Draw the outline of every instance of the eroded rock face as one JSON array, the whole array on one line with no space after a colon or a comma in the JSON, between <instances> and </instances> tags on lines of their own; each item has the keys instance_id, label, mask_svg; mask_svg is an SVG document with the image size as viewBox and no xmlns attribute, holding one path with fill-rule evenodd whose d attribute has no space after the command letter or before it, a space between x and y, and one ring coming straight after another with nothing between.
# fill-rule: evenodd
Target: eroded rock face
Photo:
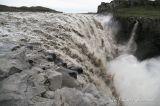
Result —
<instances>
[{"instance_id":1,"label":"eroded rock face","mask_svg":"<svg viewBox=\"0 0 160 106\"><path fill-rule=\"evenodd\" d=\"M67 106L115 106L117 102L112 102L114 98L109 88L105 83L105 78L101 75L105 76L106 72L106 58L111 60L114 56L116 47L112 39L111 35L112 33L105 28L106 25L102 25L95 16L68 14L40 13L22 13L0 13L0 83L0 105L3 106L58 106L62 105Z\"/></svg>"},{"instance_id":2,"label":"eroded rock face","mask_svg":"<svg viewBox=\"0 0 160 106\"><path fill-rule=\"evenodd\" d=\"M61 88L62 86L62 74L57 72L53 72L55 71L51 72L50 72L48 76L49 84L49 89L53 91L54 91Z\"/></svg>"},{"instance_id":3,"label":"eroded rock face","mask_svg":"<svg viewBox=\"0 0 160 106\"><path fill-rule=\"evenodd\" d=\"M115 21L118 21L119 23L120 28L119 31L116 36L117 43L122 44L126 44L126 43L129 39L135 23L138 21L138 27L135 33L136 33L135 37L135 41L137 45L137 49L135 53L134 54L139 60L143 60L157 56L159 56L160 54L160 46L159 42L160 34L160 19L152 18L134 17L117 17L116 16Z\"/></svg>"},{"instance_id":4,"label":"eroded rock face","mask_svg":"<svg viewBox=\"0 0 160 106\"><path fill-rule=\"evenodd\" d=\"M116 106L115 103L111 102L112 100L101 96L101 98L97 98L92 95L93 94L88 93L84 93L76 89L66 88L62 88L64 89L58 90L55 92L56 97L55 95L55 102L56 106L64 104L64 106Z\"/></svg>"}]
</instances>

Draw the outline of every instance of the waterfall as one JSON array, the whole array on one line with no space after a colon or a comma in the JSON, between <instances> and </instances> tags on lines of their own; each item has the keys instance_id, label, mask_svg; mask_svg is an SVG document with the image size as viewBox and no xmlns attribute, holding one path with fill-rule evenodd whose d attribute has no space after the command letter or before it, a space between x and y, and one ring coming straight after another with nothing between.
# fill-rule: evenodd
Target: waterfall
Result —
<instances>
[{"instance_id":1,"label":"waterfall","mask_svg":"<svg viewBox=\"0 0 160 106\"><path fill-rule=\"evenodd\" d=\"M138 27L139 22L137 20L136 23L135 23L130 36L131 36L127 44L126 43L125 53L134 53L137 47L136 44L135 39L136 31Z\"/></svg>"},{"instance_id":2,"label":"waterfall","mask_svg":"<svg viewBox=\"0 0 160 106\"><path fill-rule=\"evenodd\" d=\"M51 101L67 103L71 103L74 106L69 100L76 102L75 98L78 90L79 94L86 98L79 99L77 104L80 104L79 101L83 103L83 100L87 100L88 106L93 105L100 106L117 106L116 102L119 101L125 106L160 106L159 97L160 99L160 65L160 57L150 59L140 62L132 54L136 49L135 36L139 21L135 23L129 40L125 47L120 49L124 52L119 57L115 58L119 52L119 45L116 44L113 37L117 30L116 25L113 25L111 16L101 16L78 14L65 14L43 13L16 13L12 13L1 13L0 18L4 22L3 27L0 27L0 34L2 35L0 44L1 52L4 56L1 56L0 62L5 64L0 64L0 68L6 73L4 75L5 81L1 81L0 93L5 95L0 97L0 100L9 101L12 103L12 98L23 100L32 103L28 98L32 98L36 95L39 96L44 94L44 91L48 90L48 74L53 73L50 71L55 71L60 68L69 68L68 66L77 66L82 68L84 73L80 75L78 74L76 79L71 79L71 82L79 83L82 89L70 88L70 89L75 91L71 96L69 92L69 98L60 98L65 96L58 93L54 93L56 98L50 99ZM13 75L8 76L9 70L12 65L19 68L22 72L17 72ZM83 87L89 88L86 86L91 83L96 86L86 91L82 91ZM29 84L29 78L33 79L33 84ZM43 90L39 93L35 92L35 90L40 90L39 87ZM57 59L53 59L54 62L50 61L55 55ZM63 91L63 87L58 89L59 92ZM28 60L34 64L28 64ZM13 44L14 48L10 50ZM34 76L30 76L33 72ZM18 91L18 97L16 96ZM113 101L108 101L113 99Z\"/></svg>"},{"instance_id":3,"label":"waterfall","mask_svg":"<svg viewBox=\"0 0 160 106\"><path fill-rule=\"evenodd\" d=\"M41 70L43 74L39 73L43 76L38 80L42 79L47 80L48 72L56 70L61 67L66 68L70 68L66 66L75 66L82 67L84 73L81 75L77 75L77 79L70 81L71 85L80 85L80 89L82 87L88 86L88 84L94 84L100 93L93 99L94 103L90 103L90 97L95 97L89 94L86 99L88 106L96 103L96 106L101 106L110 105L115 106L116 102L110 102L114 97L111 92L105 81L107 80L106 73L107 67L106 65L108 60L110 60L114 58L116 47L112 38L112 29L109 23L112 17L108 16L103 17L94 15L74 14L65 14L43 13L29 13L27 12L23 13L17 12L19 13L9 13L9 17L7 13L1 13L0 18L2 21L7 22L0 29L0 34L7 35L7 37L3 37L2 43L2 47L6 48L8 51L5 51L5 54L9 57L10 60L6 60L8 58L4 57L0 59L0 63L6 61L5 65L0 64L0 68L5 69L10 69L8 68L13 62L13 66L15 66L15 62L17 63L16 65L23 66L23 63L29 62L25 60L31 60L36 65L32 65L32 69L37 68ZM32 95L27 95L27 99L25 99L26 94L32 94L28 90L24 93L24 89L29 89L21 87L23 90L19 89L20 84L24 82L29 79L24 79L20 76L28 75L28 70L25 71L22 69L24 73L17 73L20 77L19 81L17 81L17 77L11 77L14 82L12 83L12 80L7 80L11 78L10 77L2 84L0 91L6 91L10 85L16 82L15 89L9 89L10 94L6 94L6 97L11 97L15 95L9 95L18 91L22 91L21 95L25 98L23 100L28 100L28 98L32 98ZM6 45L6 41L8 44L9 42L14 44L15 50L8 50L8 47L4 47L3 45ZM57 60L52 59L55 62L48 61L47 56L51 56L47 54L52 54L56 55ZM19 55L20 49L24 49L24 52L23 52L25 59L21 59L17 58ZM70 98L79 99L82 103L73 102L78 104L83 105L82 99L76 98L76 91ZM16 57L12 61L10 57L16 53ZM73 104L69 101L67 103L71 103L67 106L78 106L75 104ZM83 96L85 95L82 90L83 88L78 90ZM49 88L47 84L41 86L47 86L44 88ZM55 97L61 97L58 93ZM95 93L95 89L93 87L93 93ZM25 67L29 68L27 63ZM6 49L2 49L3 52ZM40 93L35 95L41 95ZM30 70L31 72L36 71ZM64 89L59 89L60 91ZM63 100L68 100L64 98ZM78 100L71 100L76 101ZM45 76L45 78L42 77ZM7 88L4 87L7 86Z\"/></svg>"},{"instance_id":4,"label":"waterfall","mask_svg":"<svg viewBox=\"0 0 160 106\"><path fill-rule=\"evenodd\" d=\"M118 100L119 100L122 102L123 106L160 106L159 98L160 96L160 90L159 92L160 86L160 65L159 67L160 61L160 57L154 58L149 59L141 62L137 60L137 58L131 54L136 50L135 35L136 31L138 27L138 20L135 24L131 33L131 36L129 40L124 49L124 52L118 57L111 61L108 65L108 73L112 75L113 77L113 84L115 88L117 93L119 96Z\"/></svg>"}]
</instances>

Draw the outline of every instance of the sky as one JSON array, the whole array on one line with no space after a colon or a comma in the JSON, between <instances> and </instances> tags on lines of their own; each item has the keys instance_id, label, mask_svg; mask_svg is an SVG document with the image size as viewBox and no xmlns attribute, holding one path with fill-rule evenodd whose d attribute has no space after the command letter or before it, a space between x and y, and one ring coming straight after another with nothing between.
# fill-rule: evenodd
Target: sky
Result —
<instances>
[{"instance_id":1,"label":"sky","mask_svg":"<svg viewBox=\"0 0 160 106\"><path fill-rule=\"evenodd\" d=\"M0 0L0 4L11 6L19 6L17 7L22 6L42 6L54 9L58 11L62 11L68 13L81 13L92 12L96 12L97 10L98 5L102 3L100 2L109 2L112 0Z\"/></svg>"}]
</instances>

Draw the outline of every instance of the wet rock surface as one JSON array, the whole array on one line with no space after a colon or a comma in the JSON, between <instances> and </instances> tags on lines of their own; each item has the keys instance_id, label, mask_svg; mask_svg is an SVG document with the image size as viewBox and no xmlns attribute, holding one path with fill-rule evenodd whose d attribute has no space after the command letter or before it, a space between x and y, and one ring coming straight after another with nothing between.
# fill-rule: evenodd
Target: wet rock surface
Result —
<instances>
[{"instance_id":1,"label":"wet rock surface","mask_svg":"<svg viewBox=\"0 0 160 106\"><path fill-rule=\"evenodd\" d=\"M107 86L104 81L101 75L105 75L105 71L106 58L113 58L114 52L114 44L111 39L109 31L107 33L103 29L101 24L94 16L70 14L39 13L13 13L9 13L0 13L0 19L3 23L0 27L0 105L3 106L72 106L116 106L116 102L111 101L115 98L112 94L111 90ZM102 39L106 40L102 45Z\"/></svg>"}]
</instances>

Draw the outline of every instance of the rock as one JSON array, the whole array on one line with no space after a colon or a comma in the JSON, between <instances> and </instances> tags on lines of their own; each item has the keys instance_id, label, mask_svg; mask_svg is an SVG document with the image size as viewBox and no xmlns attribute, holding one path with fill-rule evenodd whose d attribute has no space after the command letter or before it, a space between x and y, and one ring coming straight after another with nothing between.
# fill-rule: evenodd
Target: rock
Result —
<instances>
[{"instance_id":1,"label":"rock","mask_svg":"<svg viewBox=\"0 0 160 106\"><path fill-rule=\"evenodd\" d=\"M92 94L88 93L84 93L79 90L78 90L74 88L64 88L60 89L56 91L55 92L54 100L55 106L61 106L63 104L65 106L116 106L115 103L112 103L107 99L105 97L101 98L95 98Z\"/></svg>"},{"instance_id":2,"label":"rock","mask_svg":"<svg viewBox=\"0 0 160 106\"><path fill-rule=\"evenodd\" d=\"M66 68L61 67L59 68L55 71L60 72L64 74L67 74L76 79L77 79L77 72Z\"/></svg>"},{"instance_id":3,"label":"rock","mask_svg":"<svg viewBox=\"0 0 160 106\"><path fill-rule=\"evenodd\" d=\"M2 35L2 37L9 37L7 36L9 35L6 34Z\"/></svg>"},{"instance_id":4,"label":"rock","mask_svg":"<svg viewBox=\"0 0 160 106\"><path fill-rule=\"evenodd\" d=\"M28 106L28 105L27 101L23 100L24 99L19 99L12 97L8 98L10 99L3 100L1 101L0 99L0 105L3 106ZM2 94L1 96L3 96ZM8 96L10 96L9 94ZM16 96L16 95L15 94L15 96Z\"/></svg>"},{"instance_id":5,"label":"rock","mask_svg":"<svg viewBox=\"0 0 160 106\"><path fill-rule=\"evenodd\" d=\"M49 77L48 75L49 85L49 89L53 91L57 90L57 89L61 88L62 84L62 74L55 71L52 72L51 71Z\"/></svg>"},{"instance_id":6,"label":"rock","mask_svg":"<svg viewBox=\"0 0 160 106\"><path fill-rule=\"evenodd\" d=\"M67 67L70 68L68 69L78 72L78 74L82 74L83 72L83 71L82 67L72 65Z\"/></svg>"},{"instance_id":7,"label":"rock","mask_svg":"<svg viewBox=\"0 0 160 106\"><path fill-rule=\"evenodd\" d=\"M5 72L0 69L0 81L7 77L8 76L6 72Z\"/></svg>"},{"instance_id":8,"label":"rock","mask_svg":"<svg viewBox=\"0 0 160 106\"><path fill-rule=\"evenodd\" d=\"M98 6L98 10L97 13L114 12L113 13L118 9L119 9L123 8L121 9L126 8L124 9L129 8L139 7L138 6L140 7L143 6L148 7L146 6L154 8L159 6L160 4L160 2L157 1L159 0L155 1L157 0L152 1L148 0L113 0L109 3L101 2L102 3Z\"/></svg>"},{"instance_id":9,"label":"rock","mask_svg":"<svg viewBox=\"0 0 160 106\"><path fill-rule=\"evenodd\" d=\"M69 75L74 78L77 79L77 73L73 72L70 72Z\"/></svg>"},{"instance_id":10,"label":"rock","mask_svg":"<svg viewBox=\"0 0 160 106\"><path fill-rule=\"evenodd\" d=\"M20 48L20 46L16 46L14 47L10 50L15 51Z\"/></svg>"},{"instance_id":11,"label":"rock","mask_svg":"<svg viewBox=\"0 0 160 106\"><path fill-rule=\"evenodd\" d=\"M37 73L32 70L32 73L31 73L26 70L27 71L23 71L20 73L16 73L1 81L0 84L0 100L1 106L28 106L28 101L32 98L37 95L40 95L41 93L46 91L46 90L42 84L41 82L42 80L42 75Z\"/></svg>"},{"instance_id":12,"label":"rock","mask_svg":"<svg viewBox=\"0 0 160 106\"><path fill-rule=\"evenodd\" d=\"M10 68L8 74L11 75L15 74L16 73L20 73L22 70L19 69L13 66L13 67Z\"/></svg>"},{"instance_id":13,"label":"rock","mask_svg":"<svg viewBox=\"0 0 160 106\"><path fill-rule=\"evenodd\" d=\"M55 61L57 56L56 55L54 52L55 51L49 50L48 49L45 53L45 55L47 55L46 59L51 62Z\"/></svg>"},{"instance_id":14,"label":"rock","mask_svg":"<svg viewBox=\"0 0 160 106\"><path fill-rule=\"evenodd\" d=\"M33 48L33 45L28 45L27 48L31 50L33 50L34 46Z\"/></svg>"},{"instance_id":15,"label":"rock","mask_svg":"<svg viewBox=\"0 0 160 106\"><path fill-rule=\"evenodd\" d=\"M137 21L139 22L137 30L135 32L135 42L137 45L136 51L133 54L139 59L137 60L143 61L143 60L158 56L160 55L160 45L159 41L160 37L160 19L154 18L136 17L130 17L116 16L115 19L115 21L118 21L120 29L119 29L117 34L115 35L115 39L117 43L122 44L126 44L129 40L131 36L131 33L136 22Z\"/></svg>"},{"instance_id":16,"label":"rock","mask_svg":"<svg viewBox=\"0 0 160 106\"><path fill-rule=\"evenodd\" d=\"M53 62L54 60L54 58L50 55L49 54L46 58L49 62Z\"/></svg>"},{"instance_id":17,"label":"rock","mask_svg":"<svg viewBox=\"0 0 160 106\"><path fill-rule=\"evenodd\" d=\"M46 55L46 59L50 62L53 62L59 66L66 67L67 67L67 63L64 62L61 58L57 57L58 56L54 53L55 52L51 50L47 50L44 54Z\"/></svg>"},{"instance_id":18,"label":"rock","mask_svg":"<svg viewBox=\"0 0 160 106\"><path fill-rule=\"evenodd\" d=\"M35 66L34 65L35 62L33 60L29 59L28 61L31 66Z\"/></svg>"},{"instance_id":19,"label":"rock","mask_svg":"<svg viewBox=\"0 0 160 106\"><path fill-rule=\"evenodd\" d=\"M75 89L69 88L63 88L61 89L56 91L55 94L54 100L56 105L54 106L62 106L60 105L65 104L65 106L95 106L90 103L94 101L89 101L87 97L86 99L84 94L83 96L83 93L80 91Z\"/></svg>"},{"instance_id":20,"label":"rock","mask_svg":"<svg viewBox=\"0 0 160 106\"><path fill-rule=\"evenodd\" d=\"M73 71L72 70L61 67L59 68L55 71L62 73L63 77L62 86L73 88L75 88L79 87L79 85L78 81L74 80L77 79L77 72Z\"/></svg>"},{"instance_id":21,"label":"rock","mask_svg":"<svg viewBox=\"0 0 160 106\"><path fill-rule=\"evenodd\" d=\"M46 91L43 95L43 97L50 99L53 99L54 97L55 96L53 91Z\"/></svg>"},{"instance_id":22,"label":"rock","mask_svg":"<svg viewBox=\"0 0 160 106\"><path fill-rule=\"evenodd\" d=\"M101 97L100 96L99 92L94 84L88 84L83 88L83 92L93 94L93 96L97 97Z\"/></svg>"},{"instance_id":23,"label":"rock","mask_svg":"<svg viewBox=\"0 0 160 106\"><path fill-rule=\"evenodd\" d=\"M61 74L63 75L62 86L63 87L76 88L80 87L79 86L79 85L78 81L74 79L74 78L69 75L65 73Z\"/></svg>"},{"instance_id":24,"label":"rock","mask_svg":"<svg viewBox=\"0 0 160 106\"><path fill-rule=\"evenodd\" d=\"M15 106L14 105L16 106L21 105L23 104L25 100L24 99L24 95L23 95L26 88L27 87L23 79L25 76L26 78L26 73L24 76L24 74L20 76L17 74L15 74L13 75L8 78L1 81L0 84L1 88L0 86L0 102L1 106L13 106L11 105ZM25 103L24 106L26 106Z\"/></svg>"},{"instance_id":25,"label":"rock","mask_svg":"<svg viewBox=\"0 0 160 106\"><path fill-rule=\"evenodd\" d=\"M54 101L50 99L45 98L38 96L36 96L32 98L32 102L33 102L31 106L33 105L34 106L55 106L54 103Z\"/></svg>"},{"instance_id":26,"label":"rock","mask_svg":"<svg viewBox=\"0 0 160 106\"><path fill-rule=\"evenodd\" d=\"M55 64L58 64L56 65L61 66L67 68L67 63L65 63L62 59L58 58L55 60Z\"/></svg>"},{"instance_id":27,"label":"rock","mask_svg":"<svg viewBox=\"0 0 160 106\"><path fill-rule=\"evenodd\" d=\"M20 48L15 51L13 51L12 56L11 54L12 60L9 60L13 62L12 63L13 65L11 66L16 66L14 67L18 68L22 70L30 68L30 64L27 62L26 52L26 48L22 47L23 48Z\"/></svg>"},{"instance_id":28,"label":"rock","mask_svg":"<svg viewBox=\"0 0 160 106\"><path fill-rule=\"evenodd\" d=\"M56 106L52 104L54 104L53 101L49 100L51 101L38 102L33 106Z\"/></svg>"},{"instance_id":29,"label":"rock","mask_svg":"<svg viewBox=\"0 0 160 106\"><path fill-rule=\"evenodd\" d=\"M46 89L44 85L43 84L43 83L45 79L43 75L42 74L38 74L36 73L34 74L28 78L27 83L27 90L26 95L29 97L33 97L41 94L42 93L46 91Z\"/></svg>"}]
</instances>

